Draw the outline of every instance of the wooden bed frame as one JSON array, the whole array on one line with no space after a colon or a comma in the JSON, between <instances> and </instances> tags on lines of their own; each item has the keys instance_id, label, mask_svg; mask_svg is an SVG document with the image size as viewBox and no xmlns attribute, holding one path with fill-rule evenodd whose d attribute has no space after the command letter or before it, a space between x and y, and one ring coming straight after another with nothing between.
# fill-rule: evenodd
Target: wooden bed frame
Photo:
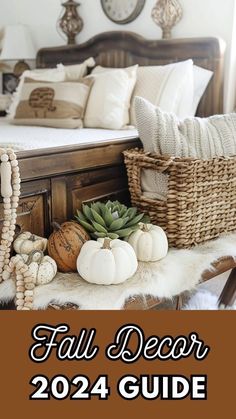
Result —
<instances>
[{"instance_id":1,"label":"wooden bed frame","mask_svg":"<svg viewBox=\"0 0 236 419\"><path fill-rule=\"evenodd\" d=\"M123 163L122 151L140 144L138 138L129 138L104 144L92 143L85 146L80 145L36 150L18 153L22 182L22 194L18 214L18 223L23 230L28 230L40 235L49 235L52 219L60 223L73 217L76 209L81 207L82 202L87 202L103 198L119 199L125 202L129 200L127 185L126 173ZM45 48L39 51L37 57L37 67L44 68L54 66L58 63L71 64L80 63L92 55L95 59L97 64L113 67L126 67L134 64L147 65L160 65L192 58L196 64L213 71L214 75L198 109L198 116L206 116L222 112L223 90L223 70L224 46L222 42L215 38L210 38L171 40L146 40L135 34L126 32L112 32L100 34L82 45L53 48ZM0 203L0 220L1 218L2 207Z\"/></svg>"}]
</instances>

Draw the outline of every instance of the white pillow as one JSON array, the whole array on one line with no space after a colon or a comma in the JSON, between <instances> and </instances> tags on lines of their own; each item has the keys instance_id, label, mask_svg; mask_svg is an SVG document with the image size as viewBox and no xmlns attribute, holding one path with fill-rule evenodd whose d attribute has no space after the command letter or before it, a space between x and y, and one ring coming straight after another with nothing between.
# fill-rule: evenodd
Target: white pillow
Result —
<instances>
[{"instance_id":1,"label":"white pillow","mask_svg":"<svg viewBox=\"0 0 236 419\"><path fill-rule=\"evenodd\" d=\"M190 116L194 116L195 115L200 101L212 77L214 73L211 71L195 65L193 67L194 88L194 95L193 100L192 111Z\"/></svg>"},{"instance_id":2,"label":"white pillow","mask_svg":"<svg viewBox=\"0 0 236 419\"><path fill-rule=\"evenodd\" d=\"M192 60L189 60L162 66L151 66L139 67L137 70L137 80L132 99L131 110L131 124L136 126L134 106L134 96L141 96L145 98L155 105L158 105L163 111L174 112L180 119L193 116L195 115L200 101L214 73L211 71L192 64ZM105 68L97 65L91 74L95 74L109 70L117 70L113 68ZM133 69L130 66L126 71Z\"/></svg>"},{"instance_id":3,"label":"white pillow","mask_svg":"<svg viewBox=\"0 0 236 419\"><path fill-rule=\"evenodd\" d=\"M188 60L182 62L174 63L162 66L151 66L139 67L137 73L137 82L133 94L131 105L131 124L136 126L136 122L134 104L134 100L135 96L143 97L154 105L159 106L163 111L175 113L180 119L190 115L192 110L194 89L193 84L193 60Z\"/></svg>"},{"instance_id":4,"label":"white pillow","mask_svg":"<svg viewBox=\"0 0 236 419\"><path fill-rule=\"evenodd\" d=\"M58 64L56 68L63 70L65 73L65 81L77 81L87 75L87 69L95 66L95 62L94 58L90 57L82 63L73 65L66 66L62 64Z\"/></svg>"},{"instance_id":5,"label":"white pillow","mask_svg":"<svg viewBox=\"0 0 236 419\"><path fill-rule=\"evenodd\" d=\"M89 76L94 78L94 82L88 101L84 121L84 126L88 128L122 129L130 122L129 115L130 101L136 81L138 64L127 69L98 69Z\"/></svg>"},{"instance_id":6,"label":"white pillow","mask_svg":"<svg viewBox=\"0 0 236 419\"><path fill-rule=\"evenodd\" d=\"M138 64L136 65L124 68L119 68L103 67L98 65L93 69L91 74L101 74L101 73L120 70L125 71L130 78L133 78L134 69L136 72L136 76L137 78L137 74Z\"/></svg>"}]
</instances>

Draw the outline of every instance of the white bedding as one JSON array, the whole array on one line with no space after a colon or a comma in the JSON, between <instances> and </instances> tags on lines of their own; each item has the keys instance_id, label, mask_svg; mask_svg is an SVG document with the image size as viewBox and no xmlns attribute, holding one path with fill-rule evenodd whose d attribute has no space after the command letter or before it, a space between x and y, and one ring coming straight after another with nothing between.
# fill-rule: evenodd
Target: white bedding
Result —
<instances>
[{"instance_id":1,"label":"white bedding","mask_svg":"<svg viewBox=\"0 0 236 419\"><path fill-rule=\"evenodd\" d=\"M85 145L94 141L94 143L99 142L107 142L111 140L119 140L123 138L133 138L138 136L137 130L133 129L121 130L88 129L58 129L42 127L20 126L11 125L4 117L0 121L0 146L12 148L17 151L26 150L30 150L47 148L70 145Z\"/></svg>"}]
</instances>

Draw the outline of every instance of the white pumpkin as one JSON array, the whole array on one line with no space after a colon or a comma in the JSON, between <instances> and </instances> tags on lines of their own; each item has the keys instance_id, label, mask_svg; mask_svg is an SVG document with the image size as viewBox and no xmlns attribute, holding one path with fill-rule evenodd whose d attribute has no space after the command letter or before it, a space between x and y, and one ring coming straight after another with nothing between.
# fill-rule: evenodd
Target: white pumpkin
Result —
<instances>
[{"instance_id":1,"label":"white pumpkin","mask_svg":"<svg viewBox=\"0 0 236 419\"><path fill-rule=\"evenodd\" d=\"M28 254L35 250L41 251L45 251L47 247L47 239L45 238L40 237L29 232L24 232L20 234L19 235L14 242L13 246L16 253L19 254Z\"/></svg>"},{"instance_id":2,"label":"white pumpkin","mask_svg":"<svg viewBox=\"0 0 236 419\"><path fill-rule=\"evenodd\" d=\"M83 246L77 260L77 268L81 277L88 282L98 284L108 285L121 283L133 276L137 269L137 259L133 248L128 243L117 239L113 240L107 239L99 239L96 241L91 240L86 242Z\"/></svg>"},{"instance_id":3,"label":"white pumpkin","mask_svg":"<svg viewBox=\"0 0 236 419\"><path fill-rule=\"evenodd\" d=\"M162 259L167 255L168 251L168 242L167 237L164 231L161 227L150 224L146 224L140 223L139 229L131 234L126 241L133 247L138 260L144 262L153 262L158 261Z\"/></svg>"},{"instance_id":4,"label":"white pumpkin","mask_svg":"<svg viewBox=\"0 0 236 419\"><path fill-rule=\"evenodd\" d=\"M43 285L48 283L51 282L56 275L57 273L57 265L56 263L51 257L43 255L42 251L33 251L31 254L27 255L21 255L22 258L24 262L28 265L28 269L31 274L35 284L38 285Z\"/></svg>"}]
</instances>

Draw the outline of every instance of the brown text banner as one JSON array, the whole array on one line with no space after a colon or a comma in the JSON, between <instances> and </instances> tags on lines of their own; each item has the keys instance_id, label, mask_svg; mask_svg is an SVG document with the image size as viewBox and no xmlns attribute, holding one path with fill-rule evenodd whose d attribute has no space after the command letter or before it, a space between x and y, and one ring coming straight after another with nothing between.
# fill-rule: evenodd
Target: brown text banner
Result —
<instances>
[{"instance_id":1,"label":"brown text banner","mask_svg":"<svg viewBox=\"0 0 236 419\"><path fill-rule=\"evenodd\" d=\"M134 418L155 417L165 414L165 418L217 418L234 411L236 361L235 312L96 312L53 312L35 312L25 313L2 311L0 315L1 328L0 361L0 396L1 416L10 418L18 416L37 419L55 417L59 419L75 414L81 417L91 418L95 415L104 419L113 417Z\"/></svg>"}]
</instances>

